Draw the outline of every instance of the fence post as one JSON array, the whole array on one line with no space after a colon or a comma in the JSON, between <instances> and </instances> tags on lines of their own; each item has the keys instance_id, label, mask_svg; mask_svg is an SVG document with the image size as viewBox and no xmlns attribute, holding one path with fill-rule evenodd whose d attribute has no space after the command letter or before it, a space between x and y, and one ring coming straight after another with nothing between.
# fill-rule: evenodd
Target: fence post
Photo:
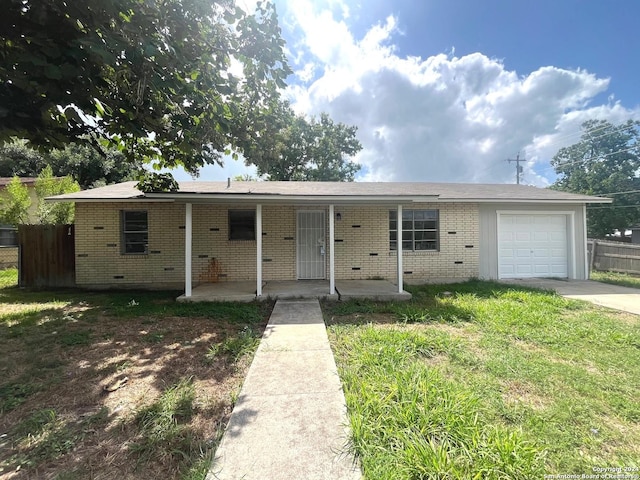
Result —
<instances>
[{"instance_id":1,"label":"fence post","mask_svg":"<svg viewBox=\"0 0 640 480\"><path fill-rule=\"evenodd\" d=\"M23 271L22 266L22 247L19 243L18 248L18 266L17 264L18 270L18 287L23 287L22 272Z\"/></svg>"},{"instance_id":2,"label":"fence post","mask_svg":"<svg viewBox=\"0 0 640 480\"><path fill-rule=\"evenodd\" d=\"M593 238L592 242L592 246L590 259L589 266L589 275L592 272L595 264L595 260L597 247L597 240Z\"/></svg>"}]
</instances>

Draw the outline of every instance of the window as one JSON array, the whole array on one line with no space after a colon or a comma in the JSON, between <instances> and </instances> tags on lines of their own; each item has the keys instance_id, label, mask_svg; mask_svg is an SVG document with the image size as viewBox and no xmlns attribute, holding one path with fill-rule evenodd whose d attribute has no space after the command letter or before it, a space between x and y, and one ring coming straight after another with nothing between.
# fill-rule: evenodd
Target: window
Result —
<instances>
[{"instance_id":1,"label":"window","mask_svg":"<svg viewBox=\"0 0 640 480\"><path fill-rule=\"evenodd\" d=\"M229 210L229 240L255 240L256 232L256 228L255 224L256 218L255 210Z\"/></svg>"},{"instance_id":2,"label":"window","mask_svg":"<svg viewBox=\"0 0 640 480\"><path fill-rule=\"evenodd\" d=\"M7 225L0 225L0 246L18 246L18 239L17 230L15 227Z\"/></svg>"},{"instance_id":3,"label":"window","mask_svg":"<svg viewBox=\"0 0 640 480\"><path fill-rule=\"evenodd\" d=\"M438 210L403 210L402 215L402 247L403 251L435 251L439 250L438 232L439 222ZM390 250L397 250L398 232L397 210L389 210L389 230Z\"/></svg>"},{"instance_id":4,"label":"window","mask_svg":"<svg viewBox=\"0 0 640 480\"><path fill-rule=\"evenodd\" d=\"M148 254L148 222L147 211L122 211L122 248L121 250L123 254Z\"/></svg>"}]
</instances>

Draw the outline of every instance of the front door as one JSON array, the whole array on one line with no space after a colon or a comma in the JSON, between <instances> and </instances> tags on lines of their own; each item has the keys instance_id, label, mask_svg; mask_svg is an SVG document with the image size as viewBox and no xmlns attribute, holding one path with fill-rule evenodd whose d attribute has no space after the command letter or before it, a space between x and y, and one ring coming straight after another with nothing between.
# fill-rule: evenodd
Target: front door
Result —
<instances>
[{"instance_id":1,"label":"front door","mask_svg":"<svg viewBox=\"0 0 640 480\"><path fill-rule=\"evenodd\" d=\"M298 279L325 279L325 211L297 211L297 275Z\"/></svg>"}]
</instances>

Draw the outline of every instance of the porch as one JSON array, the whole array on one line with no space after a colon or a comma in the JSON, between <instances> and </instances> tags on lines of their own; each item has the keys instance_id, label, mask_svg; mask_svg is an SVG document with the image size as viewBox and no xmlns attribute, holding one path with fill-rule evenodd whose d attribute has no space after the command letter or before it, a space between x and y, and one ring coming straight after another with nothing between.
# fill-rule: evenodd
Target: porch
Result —
<instances>
[{"instance_id":1,"label":"porch","mask_svg":"<svg viewBox=\"0 0 640 480\"><path fill-rule=\"evenodd\" d=\"M411 299L411 294L405 291L399 292L397 285L385 280L337 280L335 287L336 294L329 294L329 280L300 280L296 281L267 281L262 283L262 296L257 296L256 281L223 282L202 284L193 288L190 296L180 295L177 301L198 302L227 301L248 302L266 299L324 298L332 300L367 299L382 301L406 301Z\"/></svg>"}]
</instances>

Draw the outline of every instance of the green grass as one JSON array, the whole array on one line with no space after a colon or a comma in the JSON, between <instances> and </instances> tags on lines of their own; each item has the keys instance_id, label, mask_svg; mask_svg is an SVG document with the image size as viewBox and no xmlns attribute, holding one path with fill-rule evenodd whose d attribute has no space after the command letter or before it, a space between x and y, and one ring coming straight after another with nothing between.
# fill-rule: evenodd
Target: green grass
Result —
<instances>
[{"instance_id":1,"label":"green grass","mask_svg":"<svg viewBox=\"0 0 640 480\"><path fill-rule=\"evenodd\" d=\"M212 361L222 355L230 358L233 362L237 362L243 356L254 353L260 342L260 334L246 325L240 332L235 335L229 336L222 341L211 345L207 352L206 357L208 361Z\"/></svg>"},{"instance_id":2,"label":"green grass","mask_svg":"<svg viewBox=\"0 0 640 480\"><path fill-rule=\"evenodd\" d=\"M366 479L527 479L555 473L592 473L592 467L638 465L640 438L640 402L640 323L637 317L613 312L546 292L475 281L461 284L411 287L415 299L403 305L368 302L325 303L323 307L346 396L352 433L352 449L360 457ZM377 323L367 323L370 314L376 314Z\"/></svg>"},{"instance_id":3,"label":"green grass","mask_svg":"<svg viewBox=\"0 0 640 480\"><path fill-rule=\"evenodd\" d=\"M161 395L157 401L139 411L136 416L135 421L139 430L139 439L130 445L129 449L142 460L146 461L155 456L175 456L182 459L189 458L198 447L191 434L189 428L186 424L194 413L195 390L191 378L183 378L177 383L166 389Z\"/></svg>"},{"instance_id":4,"label":"green grass","mask_svg":"<svg viewBox=\"0 0 640 480\"><path fill-rule=\"evenodd\" d=\"M4 288L17 286L18 276L18 272L16 268L9 268L0 270L0 288Z\"/></svg>"},{"instance_id":5,"label":"green grass","mask_svg":"<svg viewBox=\"0 0 640 480\"><path fill-rule=\"evenodd\" d=\"M21 439L20 443L26 448L27 453L20 454L13 458L13 463L22 467L33 466L43 462L56 459L71 451L83 437L82 429L74 428L67 419L61 417L54 409L46 408L35 412L15 426L11 433ZM88 426L90 422L86 421L81 427Z\"/></svg>"},{"instance_id":6,"label":"green grass","mask_svg":"<svg viewBox=\"0 0 640 480\"><path fill-rule=\"evenodd\" d=\"M633 275L607 271L591 271L590 278L597 281L607 283L634 288L640 288L640 275Z\"/></svg>"}]
</instances>

